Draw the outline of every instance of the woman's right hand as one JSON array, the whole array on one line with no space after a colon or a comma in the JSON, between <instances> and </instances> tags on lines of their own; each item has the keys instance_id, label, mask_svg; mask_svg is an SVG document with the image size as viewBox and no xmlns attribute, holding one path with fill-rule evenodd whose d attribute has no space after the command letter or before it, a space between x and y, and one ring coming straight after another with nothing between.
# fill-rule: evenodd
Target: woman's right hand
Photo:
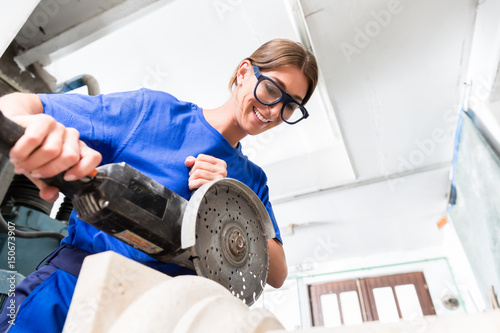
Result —
<instances>
[{"instance_id":1,"label":"woman's right hand","mask_svg":"<svg viewBox=\"0 0 500 333\"><path fill-rule=\"evenodd\" d=\"M101 154L87 146L83 141L79 140L79 132L75 129L65 127L50 116L43 114L23 115L10 117L11 120L25 127L25 133L11 149L9 157L15 168L16 174L25 174L40 190L40 198L53 203L57 198L60 190L46 184L39 178L48 178L65 171L64 178L67 182L79 179L89 174L98 166L102 159Z\"/></svg>"}]
</instances>

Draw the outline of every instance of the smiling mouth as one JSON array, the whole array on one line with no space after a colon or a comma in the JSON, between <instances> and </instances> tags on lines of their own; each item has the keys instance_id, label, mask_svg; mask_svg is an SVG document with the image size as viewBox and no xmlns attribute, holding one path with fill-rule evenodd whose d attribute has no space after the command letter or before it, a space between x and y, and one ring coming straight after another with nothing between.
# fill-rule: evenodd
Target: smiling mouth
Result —
<instances>
[{"instance_id":1,"label":"smiling mouth","mask_svg":"<svg viewBox=\"0 0 500 333\"><path fill-rule=\"evenodd\" d=\"M271 122L271 120L266 119L262 114L258 112L258 111L254 106L253 111L254 113L260 121L265 122L263 123Z\"/></svg>"}]
</instances>

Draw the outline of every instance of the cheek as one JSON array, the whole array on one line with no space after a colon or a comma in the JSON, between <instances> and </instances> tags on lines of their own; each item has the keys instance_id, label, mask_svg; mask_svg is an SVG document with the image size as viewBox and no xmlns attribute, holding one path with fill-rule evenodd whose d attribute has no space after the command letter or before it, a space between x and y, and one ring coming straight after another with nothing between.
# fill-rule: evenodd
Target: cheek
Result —
<instances>
[{"instance_id":1,"label":"cheek","mask_svg":"<svg viewBox=\"0 0 500 333\"><path fill-rule=\"evenodd\" d=\"M245 96L246 100L251 101L255 100L253 92L253 90L249 89L248 88L245 92Z\"/></svg>"},{"instance_id":2,"label":"cheek","mask_svg":"<svg viewBox=\"0 0 500 333\"><path fill-rule=\"evenodd\" d=\"M245 94L243 98L243 109L248 110L249 113L253 108L253 106L257 106L258 108L258 101L256 101L253 95L254 94Z\"/></svg>"},{"instance_id":3,"label":"cheek","mask_svg":"<svg viewBox=\"0 0 500 333\"><path fill-rule=\"evenodd\" d=\"M254 82L245 82L240 88L242 95L246 101L252 101L255 99L254 96L254 90L255 86Z\"/></svg>"}]
</instances>

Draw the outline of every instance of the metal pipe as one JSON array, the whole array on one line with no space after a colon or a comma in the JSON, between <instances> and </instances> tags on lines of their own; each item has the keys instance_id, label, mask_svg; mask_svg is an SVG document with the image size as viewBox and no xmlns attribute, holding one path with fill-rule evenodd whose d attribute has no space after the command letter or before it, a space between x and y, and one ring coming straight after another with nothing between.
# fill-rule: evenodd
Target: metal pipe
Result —
<instances>
[{"instance_id":1,"label":"metal pipe","mask_svg":"<svg viewBox=\"0 0 500 333\"><path fill-rule=\"evenodd\" d=\"M74 90L83 86L87 86L89 95L94 96L100 94L100 88L97 80L93 76L85 74L73 78L58 85L54 93L65 93Z\"/></svg>"}]
</instances>

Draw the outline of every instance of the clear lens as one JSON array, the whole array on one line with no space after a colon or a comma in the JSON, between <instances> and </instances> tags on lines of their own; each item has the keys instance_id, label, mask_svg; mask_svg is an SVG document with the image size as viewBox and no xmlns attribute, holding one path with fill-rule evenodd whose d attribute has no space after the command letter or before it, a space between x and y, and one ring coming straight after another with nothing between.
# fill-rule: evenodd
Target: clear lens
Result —
<instances>
[{"instance_id":1,"label":"clear lens","mask_svg":"<svg viewBox=\"0 0 500 333\"><path fill-rule=\"evenodd\" d=\"M258 82L255 91L255 95L258 101L266 105L273 105L282 99L282 92L278 86L272 81L266 78ZM288 102L284 107L282 111L282 117L285 122L294 124L293 123L297 122L303 118L307 113L303 106L294 102ZM285 96L284 103L292 98Z\"/></svg>"},{"instance_id":2,"label":"clear lens","mask_svg":"<svg viewBox=\"0 0 500 333\"><path fill-rule=\"evenodd\" d=\"M283 118L286 122L293 123L304 117L305 111L300 105L293 102L290 102L284 107L282 115Z\"/></svg>"},{"instance_id":3,"label":"clear lens","mask_svg":"<svg viewBox=\"0 0 500 333\"><path fill-rule=\"evenodd\" d=\"M265 79L258 83L256 90L256 96L258 100L264 103L273 103L277 101L281 98L282 94L280 90L272 81Z\"/></svg>"}]
</instances>

